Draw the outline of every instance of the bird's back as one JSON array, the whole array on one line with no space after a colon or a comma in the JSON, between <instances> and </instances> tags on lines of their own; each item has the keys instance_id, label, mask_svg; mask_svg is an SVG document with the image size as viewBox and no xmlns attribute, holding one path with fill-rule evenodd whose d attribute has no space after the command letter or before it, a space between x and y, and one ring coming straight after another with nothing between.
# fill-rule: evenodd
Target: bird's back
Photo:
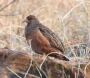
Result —
<instances>
[{"instance_id":1,"label":"bird's back","mask_svg":"<svg viewBox=\"0 0 90 78\"><path fill-rule=\"evenodd\" d=\"M50 44L53 48L55 48L61 52L64 53L65 49L63 44L61 40L58 36L58 35L55 34L55 33L45 26L41 25L39 25L39 29L42 34L49 40Z\"/></svg>"}]
</instances>

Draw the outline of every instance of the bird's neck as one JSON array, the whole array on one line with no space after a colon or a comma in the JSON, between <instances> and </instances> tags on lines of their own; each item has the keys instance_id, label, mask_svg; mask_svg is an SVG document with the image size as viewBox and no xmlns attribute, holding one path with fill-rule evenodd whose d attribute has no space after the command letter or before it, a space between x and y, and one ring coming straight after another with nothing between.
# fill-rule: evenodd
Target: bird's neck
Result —
<instances>
[{"instance_id":1,"label":"bird's neck","mask_svg":"<svg viewBox=\"0 0 90 78\"><path fill-rule=\"evenodd\" d=\"M31 20L31 22L29 23L34 24L38 24L40 22L37 20Z\"/></svg>"},{"instance_id":2,"label":"bird's neck","mask_svg":"<svg viewBox=\"0 0 90 78\"><path fill-rule=\"evenodd\" d=\"M38 24L40 24L38 20L32 20L32 21L28 23L28 27L29 26L32 28L37 27Z\"/></svg>"}]
</instances>

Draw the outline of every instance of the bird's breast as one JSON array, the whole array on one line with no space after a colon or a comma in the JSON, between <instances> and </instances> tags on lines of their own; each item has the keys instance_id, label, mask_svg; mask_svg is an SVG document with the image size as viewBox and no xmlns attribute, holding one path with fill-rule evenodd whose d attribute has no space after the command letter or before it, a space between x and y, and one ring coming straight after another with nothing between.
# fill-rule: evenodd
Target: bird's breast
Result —
<instances>
[{"instance_id":1,"label":"bird's breast","mask_svg":"<svg viewBox=\"0 0 90 78\"><path fill-rule=\"evenodd\" d=\"M33 33L31 44L32 49L36 52L42 54L44 48L46 47L50 47L50 44L47 38L45 37L38 31L39 32Z\"/></svg>"}]
</instances>

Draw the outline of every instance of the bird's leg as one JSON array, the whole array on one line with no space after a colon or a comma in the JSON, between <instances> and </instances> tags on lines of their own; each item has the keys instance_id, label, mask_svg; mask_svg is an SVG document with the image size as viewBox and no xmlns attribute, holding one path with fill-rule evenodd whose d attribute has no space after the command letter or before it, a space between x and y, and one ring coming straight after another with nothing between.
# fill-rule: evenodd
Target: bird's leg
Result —
<instances>
[{"instance_id":1,"label":"bird's leg","mask_svg":"<svg viewBox=\"0 0 90 78\"><path fill-rule=\"evenodd\" d=\"M30 46L31 44L31 39L28 39L26 40L28 45Z\"/></svg>"}]
</instances>

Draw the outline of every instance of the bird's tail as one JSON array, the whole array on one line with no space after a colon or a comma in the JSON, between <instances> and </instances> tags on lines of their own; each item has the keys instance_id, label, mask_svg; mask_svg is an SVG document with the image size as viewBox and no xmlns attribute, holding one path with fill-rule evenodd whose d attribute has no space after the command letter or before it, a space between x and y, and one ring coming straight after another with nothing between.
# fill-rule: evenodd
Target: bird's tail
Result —
<instances>
[{"instance_id":1,"label":"bird's tail","mask_svg":"<svg viewBox=\"0 0 90 78\"><path fill-rule=\"evenodd\" d=\"M55 57L57 59L68 61L69 61L69 58L64 55L65 54L59 53L52 53L48 56Z\"/></svg>"}]
</instances>

